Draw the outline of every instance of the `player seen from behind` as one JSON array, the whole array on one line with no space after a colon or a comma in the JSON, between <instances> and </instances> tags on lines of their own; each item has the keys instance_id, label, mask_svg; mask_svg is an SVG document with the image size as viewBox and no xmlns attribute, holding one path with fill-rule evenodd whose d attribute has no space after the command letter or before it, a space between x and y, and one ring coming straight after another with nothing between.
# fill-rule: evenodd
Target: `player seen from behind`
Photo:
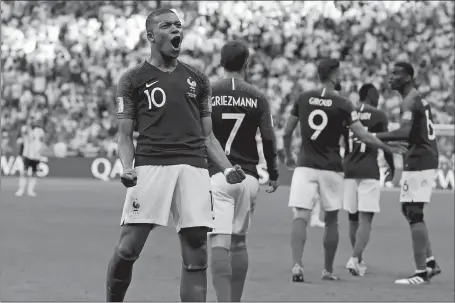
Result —
<instances>
[{"instance_id":1,"label":"player seen from behind","mask_svg":"<svg viewBox=\"0 0 455 303\"><path fill-rule=\"evenodd\" d=\"M119 155L123 166L122 183L128 187L121 222L121 236L109 263L107 275L106 296L107 301L123 301L132 277L132 269L142 250L150 231L156 226L166 226L170 212L173 217L181 244L182 264L180 295L181 301L206 301L207 283L207 232L212 226L212 216L209 174L207 168L207 155L212 163L221 168L228 183L239 183L246 177L240 168L233 168L212 132L211 109L211 87L206 75L192 67L178 61L183 34L181 21L173 11L168 9L158 9L149 15L146 21L147 38L150 42L151 52L149 59L127 71L120 78L117 90L117 95L119 126ZM136 121L139 134L135 150L133 144L133 126Z\"/></svg>"},{"instance_id":2,"label":"player seen from behind","mask_svg":"<svg viewBox=\"0 0 455 303\"><path fill-rule=\"evenodd\" d=\"M380 209L380 189L381 191L379 166L377 161L378 155L377 149L369 147L354 136L352 130L349 130L349 134L344 137L345 154L343 159L344 175L344 209L348 211L349 221L349 235L353 249L352 257L347 261L346 268L354 275L364 276L367 268L362 256L370 237L372 221L375 213L379 213ZM372 83L366 83L359 89L360 103L357 109L359 119L363 126L371 133L375 133L388 131L388 120L385 113L377 108L379 97L379 92ZM392 154L384 153L384 156L389 167L385 182L393 180L394 173L395 169Z\"/></svg>"},{"instance_id":3,"label":"player seen from behind","mask_svg":"<svg viewBox=\"0 0 455 303\"><path fill-rule=\"evenodd\" d=\"M35 189L37 181L37 176L36 176L40 162L42 157L41 153L42 153L44 137L44 130L38 126L38 121L34 118L27 122L21 129L21 135L19 140L20 146L20 155L22 156L23 168L20 172L18 191L14 194L17 196L22 196L26 191L28 196L36 197Z\"/></svg>"},{"instance_id":4,"label":"player seen from behind","mask_svg":"<svg viewBox=\"0 0 455 303\"><path fill-rule=\"evenodd\" d=\"M259 176L256 168L259 162L256 138L258 127L261 134L264 155L270 179L268 193L274 192L278 186L277 153L275 136L270 108L267 98L257 89L244 81L250 55L247 45L239 41L231 41L224 45L221 51L221 65L224 69L224 75L223 79L213 84L212 110L213 132L223 148L231 163L241 165L246 174L246 179L241 183L232 185L226 182L220 169L212 165L210 169L214 209L214 230L210 233L211 243L211 265L213 284L216 291L218 302L240 302L248 269L248 254L246 242L246 237L254 207L256 197L259 191Z\"/></svg>"},{"instance_id":5,"label":"player seen from behind","mask_svg":"<svg viewBox=\"0 0 455 303\"><path fill-rule=\"evenodd\" d=\"M377 137L385 141L406 141L409 145L409 151L404 155L403 171L401 179L401 188L400 201L402 205L402 212L410 224L416 269L415 273L408 278L396 280L397 284L425 284L434 276L440 273L441 271L434 258L429 239L427 227L424 220L424 205L430 203L434 179L438 165L438 151L436 143L436 137L430 105L420 94L417 90L414 81L414 70L410 63L404 62L396 62L389 79L389 83L392 89L398 91L403 99L401 107L401 120L399 129L389 132L377 134Z\"/></svg>"},{"instance_id":6,"label":"player seen from behind","mask_svg":"<svg viewBox=\"0 0 455 303\"><path fill-rule=\"evenodd\" d=\"M313 206L313 199L317 193L320 195L321 205L325 212L324 253L324 269L322 273L322 280L339 280L333 272L333 264L338 244L338 211L343 207L343 185L342 164L339 141L347 125L357 137L371 147L380 148L387 152L394 153L402 153L406 149L399 145L395 147L387 145L365 130L359 121L357 112L351 102L340 95L337 91L341 89L339 70L340 64L338 60L332 59L324 59L318 65L318 75L322 85L320 89L313 90L300 94L294 105L285 130L284 139L284 145L288 166L295 166L295 162L292 158L291 149L292 134L299 121L300 123L302 140L298 166L295 170L292 179L289 205L293 210L293 218L291 238L291 244L293 259L292 279L296 282L304 282L302 255L307 236L306 232Z\"/></svg>"}]
</instances>

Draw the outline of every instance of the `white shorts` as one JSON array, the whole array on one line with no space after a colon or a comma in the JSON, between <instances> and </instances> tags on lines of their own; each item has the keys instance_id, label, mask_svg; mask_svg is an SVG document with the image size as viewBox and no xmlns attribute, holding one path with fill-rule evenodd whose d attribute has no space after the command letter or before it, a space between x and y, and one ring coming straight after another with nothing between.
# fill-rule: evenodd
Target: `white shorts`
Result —
<instances>
[{"instance_id":1,"label":"white shorts","mask_svg":"<svg viewBox=\"0 0 455 303\"><path fill-rule=\"evenodd\" d=\"M228 234L245 235L249 229L251 216L254 210L256 198L260 188L258 179L254 178L253 176L247 175L244 181L238 184L228 184L223 173L218 173L212 176L211 181L213 202L214 218L214 228L211 234Z\"/></svg>"},{"instance_id":2,"label":"white shorts","mask_svg":"<svg viewBox=\"0 0 455 303\"><path fill-rule=\"evenodd\" d=\"M297 167L294 171L292 179L289 203L289 207L303 208L312 210L314 205L314 199L319 192L321 207L324 211L331 211L340 210L343 205L343 174L339 172L315 169L306 167Z\"/></svg>"},{"instance_id":3,"label":"white shorts","mask_svg":"<svg viewBox=\"0 0 455 303\"><path fill-rule=\"evenodd\" d=\"M436 173L436 169L428 169L430 170L414 171L403 171L401 178L401 187L400 202L404 203L407 202L422 202L429 203L431 199L433 184Z\"/></svg>"},{"instance_id":4,"label":"white shorts","mask_svg":"<svg viewBox=\"0 0 455 303\"><path fill-rule=\"evenodd\" d=\"M381 188L380 181L375 179L344 179L344 209L352 214L356 213L357 211L364 212L371 212L376 213L380 212L380 194Z\"/></svg>"},{"instance_id":5,"label":"white shorts","mask_svg":"<svg viewBox=\"0 0 455 303\"><path fill-rule=\"evenodd\" d=\"M212 211L212 204L210 190L210 177L207 169L198 168L188 165L170 165L168 166L140 166L135 168L138 175L137 185L127 190L125 202L121 221L121 225L126 224L135 224L146 223L167 226L169 215L172 214L177 232L182 228L195 227L199 226L213 228Z\"/></svg>"}]
</instances>

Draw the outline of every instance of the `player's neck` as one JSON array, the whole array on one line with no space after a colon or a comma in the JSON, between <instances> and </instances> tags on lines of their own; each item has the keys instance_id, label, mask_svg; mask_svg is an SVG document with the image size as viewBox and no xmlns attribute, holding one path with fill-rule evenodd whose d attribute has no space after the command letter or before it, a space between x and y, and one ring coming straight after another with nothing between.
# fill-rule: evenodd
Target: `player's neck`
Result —
<instances>
[{"instance_id":1,"label":"player's neck","mask_svg":"<svg viewBox=\"0 0 455 303\"><path fill-rule=\"evenodd\" d=\"M331 93L335 91L335 85L331 82L323 82L322 84L322 88L325 93Z\"/></svg>"},{"instance_id":2,"label":"player's neck","mask_svg":"<svg viewBox=\"0 0 455 303\"><path fill-rule=\"evenodd\" d=\"M151 55L148 60L148 63L163 71L171 71L176 68L178 62L177 58L166 57L164 56L159 52L152 48L151 53Z\"/></svg>"},{"instance_id":3,"label":"player's neck","mask_svg":"<svg viewBox=\"0 0 455 303\"><path fill-rule=\"evenodd\" d=\"M224 78L227 79L231 78L240 80L244 81L245 80L245 76L244 73L240 72L236 72L226 71L224 73Z\"/></svg>"},{"instance_id":4,"label":"player's neck","mask_svg":"<svg viewBox=\"0 0 455 303\"><path fill-rule=\"evenodd\" d=\"M416 90L413 84L411 84L403 86L403 88L399 90L399 92L402 96L404 98L410 93L415 90Z\"/></svg>"}]
</instances>

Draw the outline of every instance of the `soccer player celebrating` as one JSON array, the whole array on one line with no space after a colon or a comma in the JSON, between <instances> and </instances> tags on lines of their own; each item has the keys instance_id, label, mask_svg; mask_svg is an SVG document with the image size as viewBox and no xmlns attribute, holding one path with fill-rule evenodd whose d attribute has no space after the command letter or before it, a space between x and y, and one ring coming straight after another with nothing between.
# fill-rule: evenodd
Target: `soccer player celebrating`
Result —
<instances>
[{"instance_id":1,"label":"soccer player celebrating","mask_svg":"<svg viewBox=\"0 0 455 303\"><path fill-rule=\"evenodd\" d=\"M23 169L20 173L18 191L14 194L17 196L23 196L24 192L27 191L27 196L36 197L35 189L37 181L36 176L41 157L41 153L43 146L44 136L44 132L42 128L38 127L38 121L34 118L25 123L27 124L21 127L21 136L18 140L20 144L20 152L23 162Z\"/></svg>"},{"instance_id":2,"label":"soccer player celebrating","mask_svg":"<svg viewBox=\"0 0 455 303\"><path fill-rule=\"evenodd\" d=\"M367 270L366 265L362 258L362 254L369 240L371 230L371 226L374 214L380 212L380 174L377 160L378 154L377 150L366 146L366 144L357 140L354 136L352 131L349 131L349 136L344 136L345 153L343 161L345 179L344 182L344 209L348 211L349 221L349 234L353 250L352 256L346 264L346 268L354 275L358 275L363 276ZM359 91L360 103L357 109L359 119L365 128L371 133L375 133L388 131L388 120L384 112L378 109L379 92L370 82L362 86ZM385 152L384 156L389 166L389 172L386 178L386 182L393 179L394 169L393 155Z\"/></svg>"},{"instance_id":3,"label":"soccer player celebrating","mask_svg":"<svg viewBox=\"0 0 455 303\"><path fill-rule=\"evenodd\" d=\"M398 91L403 98L401 109L401 125L399 129L390 132L378 133L377 137L387 141L406 141L409 145L409 150L404 156L404 170L402 175L400 201L402 205L402 212L410 224L413 246L415 263L417 268L414 274L408 278L396 280L397 284L425 284L434 276L442 272L436 262L432 252L427 229L424 219L424 205L430 202L434 178L438 164L438 152L435 133L430 105L418 92L414 83L414 68L407 62L397 62L394 66L389 81L391 88Z\"/></svg>"},{"instance_id":4,"label":"soccer player celebrating","mask_svg":"<svg viewBox=\"0 0 455 303\"><path fill-rule=\"evenodd\" d=\"M150 231L156 226L166 226L170 212L173 216L181 245L182 265L180 296L182 301L205 301L207 288L207 232L212 226L212 216L209 174L207 168L207 154L212 163L220 167L228 183L240 183L246 177L239 167L233 168L212 132L211 109L211 90L208 78L201 72L177 60L183 35L181 22L175 13L168 9L159 9L150 14L146 21L147 38L151 46L151 55L149 59L127 71L120 78L117 90L117 95L119 126L119 155L123 166L122 183L128 188L121 221L121 236L108 266L107 279L107 301L123 301L128 287L131 281L133 265L140 255ZM133 143L133 126L136 121L139 134L135 150Z\"/></svg>"},{"instance_id":5,"label":"soccer player celebrating","mask_svg":"<svg viewBox=\"0 0 455 303\"><path fill-rule=\"evenodd\" d=\"M343 188L342 161L340 153L340 139L347 125L351 129L355 136L368 145L375 148L380 148L389 153L401 153L406 150L401 146L388 146L367 131L359 121L357 112L351 102L339 95L336 91L341 89L339 70L340 62L334 59L325 59L318 64L318 73L322 88L302 93L296 100L287 124L284 137L284 143L288 166L295 166L295 161L292 157L291 150L292 133L300 120L302 141L298 167L294 170L289 201L289 205L293 210L293 219L291 238L291 244L293 260L292 278L294 282L304 282L302 255L307 236L306 232L313 205L313 199L318 192L321 199L321 205L325 212L324 255L324 269L322 273L322 280L339 280L333 272L333 263L338 243L338 211L343 207Z\"/></svg>"},{"instance_id":6,"label":"soccer player celebrating","mask_svg":"<svg viewBox=\"0 0 455 303\"><path fill-rule=\"evenodd\" d=\"M221 51L221 65L224 69L224 78L213 85L212 111L213 131L232 164L240 164L246 174L246 179L241 183L233 185L227 183L220 170L214 167L210 170L212 175L212 190L214 206L214 229L211 235L211 265L213 284L216 291L218 302L240 302L248 269L248 255L246 243L246 237L256 197L259 191L259 177L256 167L259 162L259 158L255 136L259 127L261 134L264 154L270 179L268 193L274 192L278 186L277 152L271 112L267 98L257 89L244 81L249 58L249 51L247 45L239 41L231 41L224 45Z\"/></svg>"}]
</instances>

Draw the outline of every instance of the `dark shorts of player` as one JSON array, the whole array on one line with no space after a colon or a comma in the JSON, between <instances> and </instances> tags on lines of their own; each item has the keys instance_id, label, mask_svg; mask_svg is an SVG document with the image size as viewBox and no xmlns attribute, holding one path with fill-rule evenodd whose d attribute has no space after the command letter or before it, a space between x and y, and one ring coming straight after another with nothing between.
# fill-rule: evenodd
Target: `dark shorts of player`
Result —
<instances>
[{"instance_id":1,"label":"dark shorts of player","mask_svg":"<svg viewBox=\"0 0 455 303\"><path fill-rule=\"evenodd\" d=\"M35 160L27 158L28 157L23 157L24 170L27 171L31 168L33 173L36 173L38 169L38 166L40 162L39 160Z\"/></svg>"}]
</instances>

